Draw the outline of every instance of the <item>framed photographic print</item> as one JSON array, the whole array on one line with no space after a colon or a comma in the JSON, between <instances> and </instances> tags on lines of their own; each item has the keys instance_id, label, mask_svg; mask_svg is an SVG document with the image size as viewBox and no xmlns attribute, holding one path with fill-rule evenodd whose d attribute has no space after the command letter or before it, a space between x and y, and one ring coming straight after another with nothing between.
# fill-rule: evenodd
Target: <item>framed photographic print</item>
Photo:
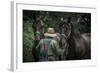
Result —
<instances>
[{"instance_id":1,"label":"framed photographic print","mask_svg":"<svg viewBox=\"0 0 100 73\"><path fill-rule=\"evenodd\" d=\"M81 7L57 5L48 5L29 3L25 3L13 2L11 3L12 13L12 45L11 56L12 54L11 63L11 69L14 71L26 70L43 69L63 68L69 67L84 66L91 66L96 65L96 57L95 38L95 34L96 14L96 8L90 7Z\"/></svg>"}]
</instances>

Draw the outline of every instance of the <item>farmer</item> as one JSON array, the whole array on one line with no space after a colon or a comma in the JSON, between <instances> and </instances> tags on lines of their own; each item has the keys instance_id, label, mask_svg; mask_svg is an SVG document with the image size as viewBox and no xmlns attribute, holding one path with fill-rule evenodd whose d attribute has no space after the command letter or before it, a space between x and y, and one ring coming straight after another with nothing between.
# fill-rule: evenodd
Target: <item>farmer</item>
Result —
<instances>
[{"instance_id":1,"label":"farmer","mask_svg":"<svg viewBox=\"0 0 100 73\"><path fill-rule=\"evenodd\" d=\"M44 37L46 38L41 39L39 43L36 48L37 49L38 57L39 61L55 61L59 60L59 56L61 56L63 52L63 51L60 47L59 49L59 45L56 39L53 38L57 37L57 33L56 35L54 28L48 28L46 33L44 33ZM59 39L58 38L58 40L59 40Z\"/></svg>"}]
</instances>

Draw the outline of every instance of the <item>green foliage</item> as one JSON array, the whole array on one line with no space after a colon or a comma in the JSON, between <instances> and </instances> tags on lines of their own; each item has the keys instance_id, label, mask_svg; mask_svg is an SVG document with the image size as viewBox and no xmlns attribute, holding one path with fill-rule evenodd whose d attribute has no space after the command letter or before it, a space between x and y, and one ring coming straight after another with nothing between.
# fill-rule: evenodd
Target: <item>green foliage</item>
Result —
<instances>
[{"instance_id":1,"label":"green foliage","mask_svg":"<svg viewBox=\"0 0 100 73\"><path fill-rule=\"evenodd\" d=\"M32 42L34 38L34 33L31 31L33 30L31 26L32 26L32 21L30 20L26 20L28 21L24 21L23 24L23 62L31 62L32 60L32 48L33 42Z\"/></svg>"}]
</instances>

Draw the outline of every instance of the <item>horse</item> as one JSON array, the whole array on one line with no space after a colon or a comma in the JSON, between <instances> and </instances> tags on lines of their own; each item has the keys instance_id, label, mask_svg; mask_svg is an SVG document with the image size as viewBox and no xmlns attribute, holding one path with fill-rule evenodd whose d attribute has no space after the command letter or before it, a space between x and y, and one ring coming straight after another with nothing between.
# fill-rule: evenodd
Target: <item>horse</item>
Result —
<instances>
[{"instance_id":1,"label":"horse","mask_svg":"<svg viewBox=\"0 0 100 73\"><path fill-rule=\"evenodd\" d=\"M64 50L63 54L60 56L60 58L59 58L60 60L66 60L66 58L68 54L68 47L69 47L69 43L67 42L70 36L71 32L70 30L71 30L71 26L68 24L67 23L69 23L69 20L64 20L61 18L61 20L60 23L58 25L59 30L58 30L57 36L61 39L58 41L59 42L59 45L61 49ZM68 25L66 26L66 24ZM67 23L66 22L67 22ZM66 33L65 32L66 32Z\"/></svg>"},{"instance_id":2,"label":"horse","mask_svg":"<svg viewBox=\"0 0 100 73\"><path fill-rule=\"evenodd\" d=\"M61 28L60 32L61 36L63 39L64 40L59 40L62 42L60 43L66 45L67 44L68 45L63 48L66 49L65 51L63 60L75 60L86 59L90 59L91 57L90 42L90 37L86 35L82 34L74 28L73 24L69 21L72 19L68 18L70 19L65 19L60 22L59 28ZM65 42L66 44L64 44ZM63 47L62 45L61 47Z\"/></svg>"},{"instance_id":3,"label":"horse","mask_svg":"<svg viewBox=\"0 0 100 73\"><path fill-rule=\"evenodd\" d=\"M32 26L34 34L35 40L34 38L34 43L32 47L32 53L34 61L38 61L38 54L36 48L36 47L40 41L44 36L45 35L43 35L45 30L44 29L44 23L42 19L42 16L38 16L40 17L37 17L35 22Z\"/></svg>"}]
</instances>

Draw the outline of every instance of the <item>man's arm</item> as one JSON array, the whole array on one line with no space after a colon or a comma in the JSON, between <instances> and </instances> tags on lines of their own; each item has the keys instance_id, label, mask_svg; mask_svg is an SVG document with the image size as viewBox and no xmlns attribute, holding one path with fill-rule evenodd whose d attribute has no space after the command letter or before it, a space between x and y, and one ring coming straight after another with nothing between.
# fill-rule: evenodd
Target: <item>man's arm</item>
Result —
<instances>
[{"instance_id":1,"label":"man's arm","mask_svg":"<svg viewBox=\"0 0 100 73\"><path fill-rule=\"evenodd\" d=\"M51 46L52 46L53 49L54 47L56 54L56 55L60 56L64 53L64 49L62 49L60 48L58 43L56 42L58 41L52 40Z\"/></svg>"}]
</instances>

